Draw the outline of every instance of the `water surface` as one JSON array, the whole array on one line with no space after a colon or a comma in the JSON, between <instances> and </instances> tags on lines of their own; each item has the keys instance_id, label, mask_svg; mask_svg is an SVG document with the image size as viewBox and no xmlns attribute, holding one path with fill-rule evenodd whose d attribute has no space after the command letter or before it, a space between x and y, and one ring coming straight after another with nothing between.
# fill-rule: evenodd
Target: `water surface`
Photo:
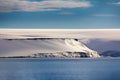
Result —
<instances>
[{"instance_id":1,"label":"water surface","mask_svg":"<svg viewBox=\"0 0 120 80\"><path fill-rule=\"evenodd\" d=\"M0 80L120 80L120 59L0 59Z\"/></svg>"}]
</instances>

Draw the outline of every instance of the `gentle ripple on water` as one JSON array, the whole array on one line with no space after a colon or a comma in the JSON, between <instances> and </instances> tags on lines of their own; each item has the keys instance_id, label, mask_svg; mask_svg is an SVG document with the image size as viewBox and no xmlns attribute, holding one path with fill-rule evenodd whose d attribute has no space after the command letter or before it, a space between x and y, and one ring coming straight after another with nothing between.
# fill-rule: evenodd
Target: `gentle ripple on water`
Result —
<instances>
[{"instance_id":1,"label":"gentle ripple on water","mask_svg":"<svg viewBox=\"0 0 120 80\"><path fill-rule=\"evenodd\" d=\"M0 80L120 80L120 67L119 69L120 63L120 59L0 59Z\"/></svg>"}]
</instances>

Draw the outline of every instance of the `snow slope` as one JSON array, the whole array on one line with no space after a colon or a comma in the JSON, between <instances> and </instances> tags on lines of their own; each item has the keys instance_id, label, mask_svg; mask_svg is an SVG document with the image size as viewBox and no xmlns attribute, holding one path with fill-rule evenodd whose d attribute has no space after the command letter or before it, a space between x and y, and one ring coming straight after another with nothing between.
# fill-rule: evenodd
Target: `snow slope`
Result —
<instances>
[{"instance_id":1,"label":"snow slope","mask_svg":"<svg viewBox=\"0 0 120 80\"><path fill-rule=\"evenodd\" d=\"M49 53L64 52L68 51L71 52L84 52L91 55L92 56L93 54L93 57L98 57L98 56L97 52L90 49L84 45L84 44L80 42L76 39L61 39L63 38L59 39L61 38L55 39L57 38L53 39L54 38L48 39L42 39L44 38L36 40L32 39L15 39L7 40L9 39L0 40L0 52L1 56L17 56L30 55L36 53Z\"/></svg>"}]
</instances>

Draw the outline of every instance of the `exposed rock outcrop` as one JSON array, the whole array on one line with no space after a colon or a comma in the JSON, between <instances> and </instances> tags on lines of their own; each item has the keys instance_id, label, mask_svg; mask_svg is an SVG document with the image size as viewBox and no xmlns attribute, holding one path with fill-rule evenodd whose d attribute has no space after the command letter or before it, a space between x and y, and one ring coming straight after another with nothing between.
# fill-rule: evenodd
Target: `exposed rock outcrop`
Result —
<instances>
[{"instance_id":1,"label":"exposed rock outcrop","mask_svg":"<svg viewBox=\"0 0 120 80\"><path fill-rule=\"evenodd\" d=\"M56 53L39 53L31 55L31 57L33 57L36 58L34 57L41 58L96 58L100 56L96 53L92 53L78 52L58 52Z\"/></svg>"}]
</instances>

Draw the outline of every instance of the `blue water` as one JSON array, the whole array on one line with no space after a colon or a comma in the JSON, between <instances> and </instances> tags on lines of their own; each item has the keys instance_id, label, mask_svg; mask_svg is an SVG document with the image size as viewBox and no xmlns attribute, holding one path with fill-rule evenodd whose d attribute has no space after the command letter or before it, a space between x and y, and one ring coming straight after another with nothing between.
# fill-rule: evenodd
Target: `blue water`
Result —
<instances>
[{"instance_id":1,"label":"blue water","mask_svg":"<svg viewBox=\"0 0 120 80\"><path fill-rule=\"evenodd\" d=\"M120 59L0 59L0 80L120 80Z\"/></svg>"}]
</instances>

